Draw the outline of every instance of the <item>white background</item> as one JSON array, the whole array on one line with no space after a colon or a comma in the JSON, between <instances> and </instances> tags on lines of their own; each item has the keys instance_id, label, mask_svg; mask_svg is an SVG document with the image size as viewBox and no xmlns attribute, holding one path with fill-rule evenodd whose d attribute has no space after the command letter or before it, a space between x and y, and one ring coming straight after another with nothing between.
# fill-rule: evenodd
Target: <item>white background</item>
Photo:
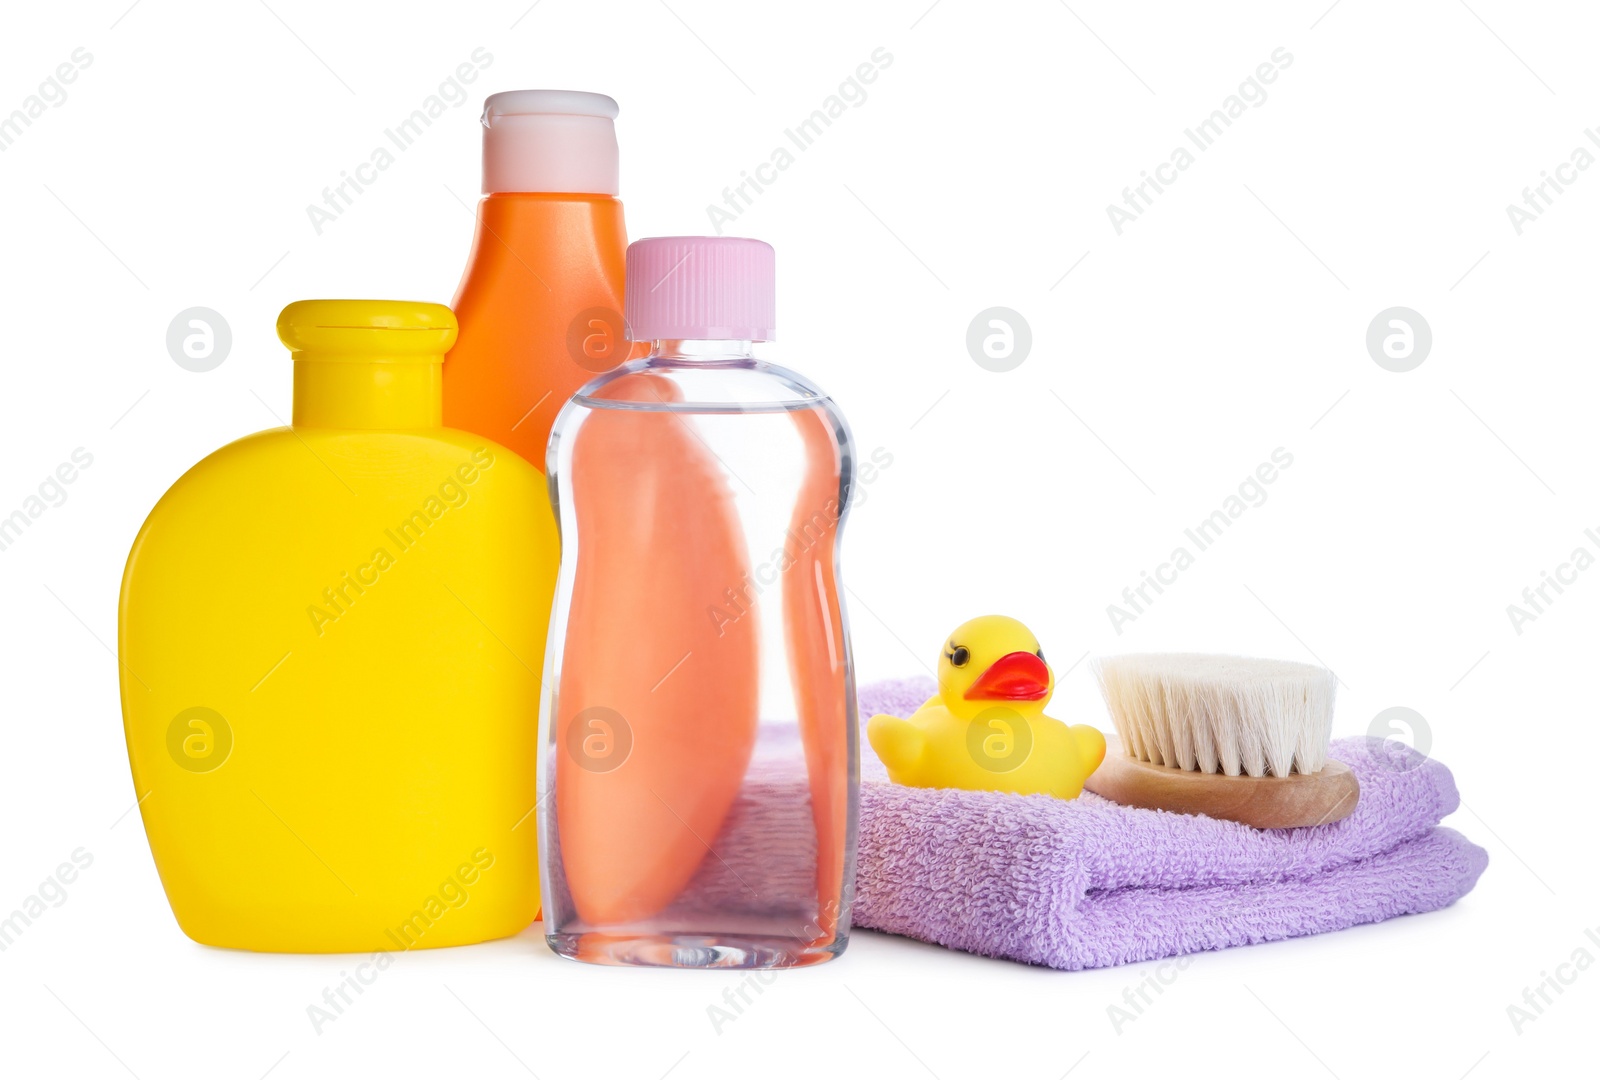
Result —
<instances>
[{"instance_id":1,"label":"white background","mask_svg":"<svg viewBox=\"0 0 1600 1080\"><path fill-rule=\"evenodd\" d=\"M782 8L711 0L426 4L112 2L8 5L0 48L0 115L16 107L79 46L94 57L67 94L0 154L6 391L0 395L0 511L13 511L79 446L95 463L0 559L6 738L0 756L0 909L9 911L80 846L94 863L0 958L0 1071L115 1076L751 1076L1117 1077L1180 1070L1231 1075L1485 1077L1592 1072L1600 970L1589 970L1519 1035L1506 1010L1600 926L1593 834L1597 712L1592 691L1600 569L1589 570L1518 634L1505 610L1598 529L1593 318L1600 167L1584 173L1518 236L1505 210L1600 128L1595 13L1584 5L1441 0L1204 4L824 0ZM1361 734L1384 708L1409 706L1427 721L1417 740L1454 770L1466 804L1450 823L1491 852L1481 885L1450 910L1316 938L1200 956L1138 1021L1115 1031L1106 1009L1155 966L1064 975L862 932L839 963L782 975L720 1034L707 1016L736 974L591 969L557 960L535 929L504 943L407 955L318 1036L305 1014L349 959L236 954L191 944L167 909L132 802L112 658L119 574L138 524L168 484L209 450L289 415L290 365L271 328L286 301L330 295L450 300L470 242L484 94L533 85L601 90L617 98L630 235L707 232L706 210L881 46L894 58L875 84L727 230L772 241L779 254L779 356L835 393L862 447L894 455L847 524L844 569L860 678L918 673L954 624L986 610L1018 615L1036 630L1062 679L1052 714L1108 726L1082 654L1176 648L1324 661L1341 676L1336 733ZM454 108L319 237L304 212L481 45L494 61ZM1119 635L1105 611L1280 446L1295 462L1215 546ZM1294 59L1253 106L1119 237L1105 211L1280 46ZM179 369L163 342L174 314L203 304L232 326L232 353L209 374ZM1023 314L1034 342L1022 366L997 375L967 355L967 323L996 304ZM1422 313L1435 341L1415 371L1384 371L1364 344L1369 321L1396 304Z\"/></svg>"}]
</instances>

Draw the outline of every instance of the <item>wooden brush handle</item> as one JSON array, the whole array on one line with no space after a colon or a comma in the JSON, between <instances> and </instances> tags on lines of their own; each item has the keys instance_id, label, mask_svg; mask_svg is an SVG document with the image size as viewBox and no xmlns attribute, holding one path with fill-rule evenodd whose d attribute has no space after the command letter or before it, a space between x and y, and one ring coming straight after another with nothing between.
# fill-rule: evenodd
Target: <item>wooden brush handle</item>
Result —
<instances>
[{"instance_id":1,"label":"wooden brush handle","mask_svg":"<svg viewBox=\"0 0 1600 1080\"><path fill-rule=\"evenodd\" d=\"M1121 805L1199 815L1234 821L1260 829L1306 827L1338 821L1353 812L1359 799L1359 780L1345 764L1331 760L1318 773L1262 778L1183 771L1127 757L1114 737L1109 739L1105 760L1086 782L1084 788Z\"/></svg>"}]
</instances>

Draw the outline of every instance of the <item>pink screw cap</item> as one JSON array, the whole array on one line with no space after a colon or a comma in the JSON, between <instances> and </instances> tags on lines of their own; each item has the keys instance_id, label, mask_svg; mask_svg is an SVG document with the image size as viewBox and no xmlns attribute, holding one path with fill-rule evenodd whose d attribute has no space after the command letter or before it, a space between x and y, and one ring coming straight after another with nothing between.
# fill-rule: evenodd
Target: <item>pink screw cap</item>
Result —
<instances>
[{"instance_id":1,"label":"pink screw cap","mask_svg":"<svg viewBox=\"0 0 1600 1080\"><path fill-rule=\"evenodd\" d=\"M625 316L630 341L669 339L774 341L775 337L775 259L773 247L759 240L731 237L654 237L633 242L626 252Z\"/></svg>"}]
</instances>

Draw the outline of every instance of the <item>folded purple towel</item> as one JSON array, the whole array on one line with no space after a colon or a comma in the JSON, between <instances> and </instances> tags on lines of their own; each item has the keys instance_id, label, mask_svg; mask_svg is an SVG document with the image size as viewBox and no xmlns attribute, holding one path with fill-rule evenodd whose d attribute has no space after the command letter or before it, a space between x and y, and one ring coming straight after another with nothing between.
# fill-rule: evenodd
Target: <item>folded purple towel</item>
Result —
<instances>
[{"instance_id":1,"label":"folded purple towel","mask_svg":"<svg viewBox=\"0 0 1600 1080\"><path fill-rule=\"evenodd\" d=\"M893 784L863 736L860 833L854 924L981 954L1077 971L1329 931L1445 907L1470 891L1487 864L1487 852L1437 823L1460 804L1452 775L1443 765L1394 742L1365 738L1336 739L1330 754L1356 772L1362 789L1358 808L1342 821L1307 829L1261 830L1222 820L1124 807L1087 792L1075 800L956 790L910 788ZM860 694L860 721L880 712L909 717L934 691L932 680L921 678L868 685Z\"/></svg>"}]
</instances>

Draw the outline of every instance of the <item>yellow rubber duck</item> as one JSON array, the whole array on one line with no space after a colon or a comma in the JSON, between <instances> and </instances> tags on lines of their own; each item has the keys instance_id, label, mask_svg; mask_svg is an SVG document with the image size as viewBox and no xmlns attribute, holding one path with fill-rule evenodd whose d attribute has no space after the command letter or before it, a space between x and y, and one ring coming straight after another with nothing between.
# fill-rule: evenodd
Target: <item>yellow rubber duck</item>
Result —
<instances>
[{"instance_id":1,"label":"yellow rubber duck","mask_svg":"<svg viewBox=\"0 0 1600 1080\"><path fill-rule=\"evenodd\" d=\"M868 740L896 784L920 787L947 787L1076 798L1105 755L1106 745L1102 732L1089 725L1067 725L1042 713L1054 689L1054 678L1035 636L1023 623L1008 617L989 614L964 623L948 636L939 665L939 689L908 720L889 715L874 715L867 725Z\"/></svg>"}]
</instances>

